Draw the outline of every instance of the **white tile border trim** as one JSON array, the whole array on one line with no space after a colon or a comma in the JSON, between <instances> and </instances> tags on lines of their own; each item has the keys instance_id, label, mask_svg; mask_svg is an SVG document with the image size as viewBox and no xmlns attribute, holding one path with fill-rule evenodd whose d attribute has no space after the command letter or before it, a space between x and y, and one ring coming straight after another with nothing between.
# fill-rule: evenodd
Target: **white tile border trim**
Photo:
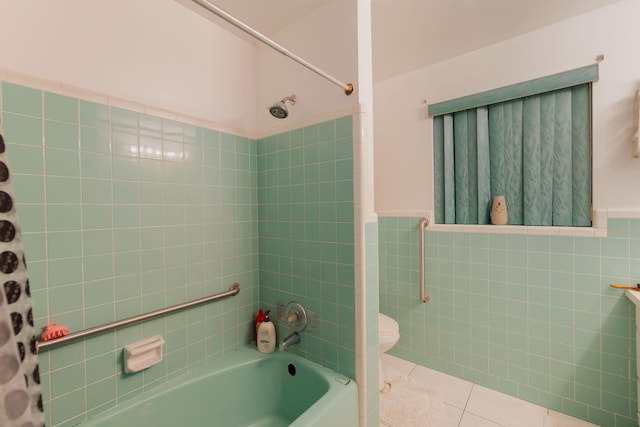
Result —
<instances>
[{"instance_id":1,"label":"white tile border trim","mask_svg":"<svg viewBox=\"0 0 640 427\"><path fill-rule=\"evenodd\" d=\"M429 226L427 230L443 232L464 232L494 234L515 234L538 235L562 236L599 237L603 232L606 237L606 229L591 227L557 227L517 226L469 225L453 225L435 224Z\"/></svg>"},{"instance_id":2,"label":"white tile border trim","mask_svg":"<svg viewBox=\"0 0 640 427\"><path fill-rule=\"evenodd\" d=\"M349 106L338 108L324 113L318 114L300 121L287 121L280 125L275 126L263 131L257 139L264 138L282 133L291 131L312 125L349 116L353 116L364 112L363 104L354 104ZM355 143L356 136L354 133L354 145Z\"/></svg>"},{"instance_id":3,"label":"white tile border trim","mask_svg":"<svg viewBox=\"0 0 640 427\"><path fill-rule=\"evenodd\" d=\"M174 120L193 125L252 139L257 139L256 134L245 130L235 128L213 121L166 110L153 106L97 92L60 82L56 82L22 73L6 69L0 69L0 81L26 86L32 88L62 95L76 98L87 101L103 104L113 107L121 108L166 119Z\"/></svg>"},{"instance_id":4,"label":"white tile border trim","mask_svg":"<svg viewBox=\"0 0 640 427\"><path fill-rule=\"evenodd\" d=\"M613 208L606 210L608 218L640 218L640 209L636 208Z\"/></svg>"},{"instance_id":5,"label":"white tile border trim","mask_svg":"<svg viewBox=\"0 0 640 427\"><path fill-rule=\"evenodd\" d=\"M489 225L468 225L446 224L434 224L432 211L399 211L393 212L387 211L377 212L378 217L425 217L429 218L430 224L427 228L428 231L448 232L463 232L493 234L514 234L537 235L562 236L589 237L607 237L607 218L640 218L640 210L612 210L602 209L600 210L594 210L594 215L592 227L563 227L541 226L527 226L507 225L503 226Z\"/></svg>"},{"instance_id":6,"label":"white tile border trim","mask_svg":"<svg viewBox=\"0 0 640 427\"><path fill-rule=\"evenodd\" d=\"M404 211L400 210L396 211L382 210L376 210L377 217L428 217L431 211L408 210Z\"/></svg>"},{"instance_id":7,"label":"white tile border trim","mask_svg":"<svg viewBox=\"0 0 640 427\"><path fill-rule=\"evenodd\" d=\"M377 223L378 221L378 215L375 213L374 213L368 212L365 219L365 223Z\"/></svg>"},{"instance_id":8,"label":"white tile border trim","mask_svg":"<svg viewBox=\"0 0 640 427\"><path fill-rule=\"evenodd\" d=\"M52 81L7 69L0 67L0 81L26 86L36 89L115 107L189 124L256 140L281 133L363 112L365 108L360 104L355 104L313 116L301 121L294 121L290 120L281 125L273 127L260 133L234 128L221 123L172 111L141 103L96 92L65 83Z\"/></svg>"},{"instance_id":9,"label":"white tile border trim","mask_svg":"<svg viewBox=\"0 0 640 427\"><path fill-rule=\"evenodd\" d=\"M366 143L363 137L364 115L362 107L358 107L358 111L352 114L353 154L353 161L354 175L353 179L354 191L354 255L355 329L355 350L356 382L358 386L358 408L360 425L365 426L368 422L368 409L367 394L369 383L367 376L367 361L366 282L366 243L365 239L366 233L365 224L368 218L365 205L361 202L364 195L364 178L362 174L364 163L362 145Z\"/></svg>"}]
</instances>

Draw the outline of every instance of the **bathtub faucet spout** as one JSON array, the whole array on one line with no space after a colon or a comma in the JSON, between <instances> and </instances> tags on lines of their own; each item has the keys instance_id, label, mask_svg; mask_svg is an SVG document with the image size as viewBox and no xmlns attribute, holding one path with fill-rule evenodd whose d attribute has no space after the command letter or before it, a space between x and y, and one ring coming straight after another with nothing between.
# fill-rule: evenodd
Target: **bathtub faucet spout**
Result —
<instances>
[{"instance_id":1,"label":"bathtub faucet spout","mask_svg":"<svg viewBox=\"0 0 640 427\"><path fill-rule=\"evenodd\" d=\"M281 341L280 344L280 349L283 350L287 350L288 347L297 343L300 342L300 335L298 332L294 332L288 336Z\"/></svg>"}]
</instances>

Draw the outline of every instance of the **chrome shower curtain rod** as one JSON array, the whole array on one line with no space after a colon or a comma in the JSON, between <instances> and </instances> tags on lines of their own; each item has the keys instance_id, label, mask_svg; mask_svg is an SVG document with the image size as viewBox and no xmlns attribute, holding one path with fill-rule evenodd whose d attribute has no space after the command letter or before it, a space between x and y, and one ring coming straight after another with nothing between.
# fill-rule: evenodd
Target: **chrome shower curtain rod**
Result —
<instances>
[{"instance_id":1,"label":"chrome shower curtain rod","mask_svg":"<svg viewBox=\"0 0 640 427\"><path fill-rule=\"evenodd\" d=\"M346 95L350 95L354 90L354 85L351 83L344 83L308 62L290 51L243 22L226 12L207 0L191 0L195 3L213 13L222 19L282 54L292 59L305 67L338 86L344 89Z\"/></svg>"}]
</instances>

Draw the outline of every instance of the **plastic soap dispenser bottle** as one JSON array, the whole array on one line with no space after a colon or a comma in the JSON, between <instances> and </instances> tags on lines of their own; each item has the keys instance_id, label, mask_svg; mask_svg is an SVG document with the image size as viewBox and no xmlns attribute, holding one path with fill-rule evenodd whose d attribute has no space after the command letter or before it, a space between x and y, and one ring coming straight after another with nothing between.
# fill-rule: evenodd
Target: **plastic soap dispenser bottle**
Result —
<instances>
[{"instance_id":1,"label":"plastic soap dispenser bottle","mask_svg":"<svg viewBox=\"0 0 640 427\"><path fill-rule=\"evenodd\" d=\"M276 345L276 340L275 327L269 316L270 310L267 310L264 315L264 320L259 326L258 331L257 342L258 350L263 353L271 353L275 351Z\"/></svg>"}]
</instances>

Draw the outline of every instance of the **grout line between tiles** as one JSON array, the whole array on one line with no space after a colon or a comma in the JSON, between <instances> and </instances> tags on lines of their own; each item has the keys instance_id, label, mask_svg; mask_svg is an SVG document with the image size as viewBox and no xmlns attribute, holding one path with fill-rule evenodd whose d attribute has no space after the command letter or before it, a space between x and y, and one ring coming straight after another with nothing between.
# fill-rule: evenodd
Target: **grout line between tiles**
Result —
<instances>
[{"instance_id":1,"label":"grout line between tiles","mask_svg":"<svg viewBox=\"0 0 640 427\"><path fill-rule=\"evenodd\" d=\"M409 378L413 373L417 367L419 365L415 364L414 365L411 369L407 374L407 378Z\"/></svg>"},{"instance_id":2,"label":"grout line between tiles","mask_svg":"<svg viewBox=\"0 0 640 427\"><path fill-rule=\"evenodd\" d=\"M472 383L471 388L468 395L463 408L463 414L467 411L467 407L475 387L475 383Z\"/></svg>"}]
</instances>

